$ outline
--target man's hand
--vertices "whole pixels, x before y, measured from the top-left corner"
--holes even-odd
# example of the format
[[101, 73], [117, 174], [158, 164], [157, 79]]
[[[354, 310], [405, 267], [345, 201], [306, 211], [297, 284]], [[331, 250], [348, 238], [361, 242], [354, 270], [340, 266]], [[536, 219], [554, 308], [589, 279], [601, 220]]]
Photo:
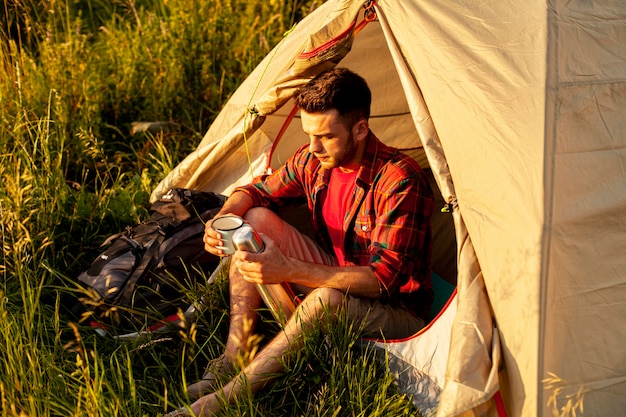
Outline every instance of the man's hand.
[[218, 218], [227, 215], [232, 215], [244, 218], [243, 217], [248, 210], [252, 207], [252, 200], [245, 192], [235, 191], [227, 200], [221, 209], [214, 218], [207, 222], [205, 226], [205, 231], [203, 239], [206, 251], [218, 256], [224, 256], [223, 250], [217, 247], [223, 246], [222, 236], [212, 227], [213, 222]]
[[214, 255], [221, 256], [226, 256], [223, 250], [224, 244], [223, 237], [220, 232], [213, 228], [213, 222], [219, 218], [228, 215], [234, 216], [230, 213], [222, 215], [218, 215], [213, 218], [206, 223], [205, 228], [204, 236], [203, 237], [204, 247], [206, 251]]
[[275, 243], [266, 234], [260, 234], [265, 246], [264, 252], [258, 253], [254, 253], [242, 251], [236, 251], [232, 256], [231, 260], [247, 282], [258, 284], [272, 284], [289, 281], [289, 277], [293, 270], [289, 258], [283, 254]]

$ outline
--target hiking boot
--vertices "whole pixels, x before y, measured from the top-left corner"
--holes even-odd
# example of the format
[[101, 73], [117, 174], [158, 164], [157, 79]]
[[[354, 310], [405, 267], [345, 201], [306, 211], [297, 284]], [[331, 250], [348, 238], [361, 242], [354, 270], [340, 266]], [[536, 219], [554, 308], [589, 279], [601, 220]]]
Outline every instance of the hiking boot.
[[236, 371], [234, 366], [230, 360], [223, 354], [218, 357], [210, 361], [207, 365], [202, 379], [188, 386], [187, 391], [190, 399], [194, 401], [207, 394], [216, 391], [219, 387], [227, 382], [235, 376]]
[[164, 417], [192, 417], [192, 415], [189, 410], [185, 408], [181, 408], [168, 413], [163, 416]]

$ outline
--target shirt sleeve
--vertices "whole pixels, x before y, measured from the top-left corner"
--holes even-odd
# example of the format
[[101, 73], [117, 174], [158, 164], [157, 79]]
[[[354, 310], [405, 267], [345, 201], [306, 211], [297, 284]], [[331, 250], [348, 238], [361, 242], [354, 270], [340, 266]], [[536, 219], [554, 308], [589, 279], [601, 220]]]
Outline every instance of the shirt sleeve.
[[379, 182], [373, 195], [376, 215], [375, 226], [372, 232], [369, 253], [369, 263], [381, 286], [381, 296], [386, 298], [399, 291], [401, 286], [406, 293], [416, 291], [425, 279], [430, 267], [430, 219], [433, 209], [433, 195], [424, 173], [419, 169], [408, 175], [395, 167], [387, 173], [386, 178]]
[[306, 166], [310, 155], [307, 150], [308, 145], [304, 145], [299, 149], [278, 169], [271, 174], [256, 177], [251, 184], [236, 188], [235, 191], [240, 191], [244, 192], [250, 196], [255, 207], [264, 207], [276, 210], [287, 207], [295, 207], [303, 203], [306, 198], [305, 184]]

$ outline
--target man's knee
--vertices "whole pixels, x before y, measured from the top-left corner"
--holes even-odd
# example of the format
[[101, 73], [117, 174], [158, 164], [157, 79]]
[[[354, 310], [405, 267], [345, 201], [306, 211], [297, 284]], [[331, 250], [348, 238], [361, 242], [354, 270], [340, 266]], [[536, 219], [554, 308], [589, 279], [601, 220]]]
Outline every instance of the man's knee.
[[272, 223], [278, 219], [280, 220], [274, 212], [269, 209], [262, 207], [253, 207], [247, 211], [243, 217], [255, 230], [260, 230], [265, 228], [264, 225], [268, 223]]
[[255, 207], [248, 210], [244, 216], [245, 221], [249, 223], [252, 228], [257, 232], [266, 234], [276, 240], [281, 238], [284, 227], [284, 221], [271, 210], [263, 207]]
[[329, 320], [334, 322], [338, 311], [346, 298], [345, 294], [338, 290], [327, 288], [317, 288], [306, 296], [298, 308], [297, 313], [293, 316], [300, 326], [307, 325], [320, 326], [324, 330]]
[[306, 298], [307, 302], [319, 307], [333, 311], [339, 306], [343, 304], [347, 297], [345, 293], [339, 290], [331, 288], [315, 288]]

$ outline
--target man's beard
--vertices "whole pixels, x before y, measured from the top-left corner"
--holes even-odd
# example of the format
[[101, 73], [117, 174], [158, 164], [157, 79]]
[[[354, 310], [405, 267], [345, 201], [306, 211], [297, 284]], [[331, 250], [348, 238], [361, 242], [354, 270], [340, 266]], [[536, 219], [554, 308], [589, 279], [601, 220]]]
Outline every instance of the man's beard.
[[333, 158], [334, 162], [333, 166], [330, 168], [335, 168], [343, 166], [351, 161], [356, 153], [357, 146], [356, 145], [356, 141], [354, 140], [354, 136], [351, 131], [347, 139], [345, 148], [340, 152], [336, 154]]

